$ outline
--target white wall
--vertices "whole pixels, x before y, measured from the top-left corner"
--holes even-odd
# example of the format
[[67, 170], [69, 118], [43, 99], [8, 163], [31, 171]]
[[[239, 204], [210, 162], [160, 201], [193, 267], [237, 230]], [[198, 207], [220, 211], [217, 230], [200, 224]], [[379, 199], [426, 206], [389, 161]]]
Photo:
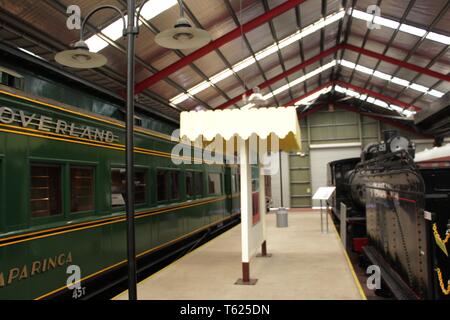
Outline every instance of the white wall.
[[[283, 207], [290, 207], [290, 175], [289, 160], [289, 156], [286, 152], [282, 152], [281, 155], [282, 174], [283, 192]], [[281, 207], [281, 199], [280, 176], [280, 171], [278, 170], [277, 174], [271, 176], [271, 181], [272, 203], [272, 207], [276, 208]], [[272, 155], [272, 161], [275, 161], [274, 157], [278, 158], [278, 153]]]
[[[316, 192], [319, 187], [327, 186], [327, 164], [332, 161], [355, 157], [360, 157], [361, 151], [361, 143], [344, 143], [342, 144], [335, 144], [311, 145], [310, 149], [312, 188], [312, 195]], [[320, 206], [320, 202], [316, 200], [313, 200], [313, 207], [317, 207]]]

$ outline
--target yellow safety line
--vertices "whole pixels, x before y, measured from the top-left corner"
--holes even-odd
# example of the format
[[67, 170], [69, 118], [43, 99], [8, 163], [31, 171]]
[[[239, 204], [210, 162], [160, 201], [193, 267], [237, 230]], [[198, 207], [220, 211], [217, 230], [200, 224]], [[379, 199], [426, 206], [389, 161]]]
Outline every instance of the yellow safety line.
[[[145, 282], [149, 281], [153, 277], [162, 272], [170, 267], [174, 266], [175, 264], [180, 262], [180, 261], [199, 249], [215, 241], [224, 236], [230, 231], [239, 226], [235, 226], [220, 235], [209, 241], [196, 248], [196, 249], [191, 251], [168, 265], [154, 273], [148, 277], [144, 279], [139, 282], [139, 285], [144, 285]], [[239, 213], [235, 214], [234, 214], [229, 217], [225, 219], [220, 220], [217, 222], [215, 222], [212, 224], [219, 223], [219, 221], [223, 221], [232, 217], [239, 215]], [[125, 294], [128, 290], [124, 290], [126, 291], [120, 293], [110, 300], [114, 300], [121, 295]]]
[[[143, 255], [159, 249], [170, 244], [180, 240], [209, 227], [212, 225], [217, 224], [224, 221], [229, 219], [235, 216], [236, 214], [221, 220], [212, 223], [192, 231], [180, 237], [170, 241], [136, 255], [137, 258]], [[94, 273], [83, 278], [76, 282], [77, 283], [84, 281], [97, 275], [104, 272], [116, 267], [127, 262], [126, 259], [117, 263], [106, 268], [100, 270]], [[40, 300], [64, 289], [68, 286], [64, 286], [38, 297], [33, 300]]]
[[[367, 296], [366, 296], [358, 278], [348, 255], [345, 248], [342, 243], [342, 241], [338, 232], [335, 225], [334, 224], [332, 220], [331, 222], [341, 248], [344, 253], [346, 260], [352, 274], [354, 281], [356, 284], [359, 292], [363, 300], [367, 300]], [[329, 214], [328, 211], [327, 214]]]

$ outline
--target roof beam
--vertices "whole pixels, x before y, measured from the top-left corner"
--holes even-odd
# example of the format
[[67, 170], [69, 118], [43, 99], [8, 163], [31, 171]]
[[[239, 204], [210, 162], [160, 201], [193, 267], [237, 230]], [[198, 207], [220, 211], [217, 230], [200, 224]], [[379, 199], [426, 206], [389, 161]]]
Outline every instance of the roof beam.
[[[283, 79], [296, 72], [301, 70], [310, 65], [321, 60], [321, 59], [326, 57], [334, 53], [339, 50], [339, 46], [335, 46], [301, 63], [262, 83], [258, 86], [261, 90]], [[237, 96], [217, 107], [214, 109], [225, 109], [239, 101], [242, 97], [243, 94], [248, 95], [252, 93], [252, 89], [247, 91]]]
[[135, 88], [136, 95], [157, 82], [167, 77], [171, 74], [184, 67], [190, 63], [198, 59], [220, 47], [233, 40], [239, 37], [242, 33], [246, 33], [256, 28], [300, 4], [307, 0], [288, 0], [282, 4], [237, 28], [217, 39], [211, 42], [207, 45], [197, 50], [158, 72], [138, 83]]
[[330, 81], [328, 82], [323, 84], [312, 90], [307, 92], [300, 96], [292, 100], [285, 104], [283, 105], [286, 106], [291, 106], [295, 105], [295, 103], [304, 99], [329, 86], [333, 86], [335, 84], [334, 81]]
[[365, 89], [343, 81], [337, 80], [335, 81], [331, 81], [324, 84], [318, 87], [313, 90], [307, 92], [301, 96], [294, 99], [283, 105], [292, 106], [297, 102], [331, 85], [337, 85], [351, 89], [360, 93], [369, 95], [381, 100], [406, 108], [411, 108], [417, 111], [421, 110], [421, 108], [403, 102], [397, 99], [375, 92], [371, 90]]
[[400, 67], [409, 69], [418, 73], [424, 74], [441, 80], [450, 82], [450, 76], [445, 74], [434, 71], [428, 68], [421, 67], [417, 65], [409, 63], [405, 61], [397, 59], [378, 53], [365, 49], [348, 44], [344, 44], [342, 49], [348, 49], [355, 52], [380, 60], [384, 61], [388, 63], [396, 65]]
[[[425, 134], [418, 131], [414, 130], [414, 128], [409, 126], [387, 118], [386, 117], [378, 116], [375, 114], [371, 115], [371, 114], [364, 113], [364, 116], [366, 116], [385, 123], [401, 130], [420, 135], [426, 138], [433, 138], [432, 135]], [[355, 113], [362, 114], [361, 110], [356, 107], [344, 104], [338, 103], [333, 103], [333, 106], [340, 109]], [[312, 115], [318, 111], [323, 108], [324, 104], [320, 104], [311, 109], [306, 112], [299, 115], [299, 119], [307, 118], [307, 117]]]
[[[296, 72], [301, 70], [310, 65], [330, 55], [335, 53], [339, 50], [346, 49], [352, 51], [358, 52], [363, 55], [369, 56], [395, 65], [409, 69], [416, 72], [440, 79], [444, 79], [450, 82], [450, 76], [406, 62], [384, 55], [365, 49], [346, 44], [341, 44], [324, 51], [321, 53], [305, 61], [258, 85], [260, 89], [263, 89], [274, 84], [275, 83]], [[364, 88], [354, 86], [344, 82], [338, 81], [359, 92], [370, 95], [397, 105], [407, 108], [412, 108], [417, 111], [422, 109], [416, 106], [404, 103], [398, 100], [375, 92]], [[244, 93], [247, 95], [252, 94], [252, 90], [248, 90], [241, 94], [218, 106], [214, 109], [225, 109], [239, 101]]]
[[[425, 138], [435, 138], [431, 135], [427, 134], [414, 130], [414, 128], [404, 124], [398, 122], [394, 120], [388, 119], [384, 117], [375, 115], [369, 115], [365, 113], [364, 116], [366, 116], [385, 123], [389, 125], [393, 126], [401, 130], [403, 130], [411, 133], [420, 135], [424, 137]], [[361, 111], [357, 108], [349, 105], [336, 103], [335, 102], [334, 106], [341, 109], [352, 112], [356, 113], [361, 114]]]
[[361, 94], [365, 94], [376, 98], [382, 100], [391, 104], [397, 105], [406, 109], [412, 109], [416, 111], [419, 111], [423, 109], [420, 107], [403, 102], [393, 97], [390, 97], [380, 93], [367, 89], [342, 81], [338, 80], [334, 82], [337, 85], [351, 89]]

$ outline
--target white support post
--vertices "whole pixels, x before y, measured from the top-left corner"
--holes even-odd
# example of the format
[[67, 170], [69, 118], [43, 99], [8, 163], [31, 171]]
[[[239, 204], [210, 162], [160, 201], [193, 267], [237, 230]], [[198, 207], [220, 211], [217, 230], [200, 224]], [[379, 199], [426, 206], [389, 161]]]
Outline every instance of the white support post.
[[259, 257], [271, 257], [272, 255], [267, 253], [267, 236], [266, 213], [266, 208], [265, 183], [264, 168], [261, 167], [259, 171], [259, 177], [260, 185], [259, 194], [260, 220], [262, 224], [262, 237], [261, 250], [261, 254], [257, 255]]
[[249, 142], [241, 140], [239, 144], [240, 156], [241, 193], [241, 232], [242, 254], [242, 268], [243, 274], [242, 279], [237, 280], [236, 284], [255, 284], [257, 280], [250, 280], [250, 238], [252, 223], [252, 195], [251, 172], [251, 168], [249, 160]]
[[262, 224], [263, 241], [265, 242], [267, 240], [266, 219], [266, 209], [265, 182], [264, 169], [261, 167], [259, 170], [259, 198], [260, 216]]

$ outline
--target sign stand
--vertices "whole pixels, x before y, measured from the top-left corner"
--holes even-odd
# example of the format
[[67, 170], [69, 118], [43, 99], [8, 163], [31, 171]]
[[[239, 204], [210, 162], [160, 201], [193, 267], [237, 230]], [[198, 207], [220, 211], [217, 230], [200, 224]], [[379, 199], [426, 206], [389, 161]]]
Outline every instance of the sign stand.
[[312, 199], [315, 200], [320, 200], [320, 204], [321, 224], [321, 230], [322, 234], [324, 232], [323, 227], [323, 208], [322, 201], [325, 200], [326, 204], [326, 233], [330, 232], [329, 231], [328, 224], [328, 201], [331, 196], [335, 191], [336, 187], [319, 187], [314, 195]]

